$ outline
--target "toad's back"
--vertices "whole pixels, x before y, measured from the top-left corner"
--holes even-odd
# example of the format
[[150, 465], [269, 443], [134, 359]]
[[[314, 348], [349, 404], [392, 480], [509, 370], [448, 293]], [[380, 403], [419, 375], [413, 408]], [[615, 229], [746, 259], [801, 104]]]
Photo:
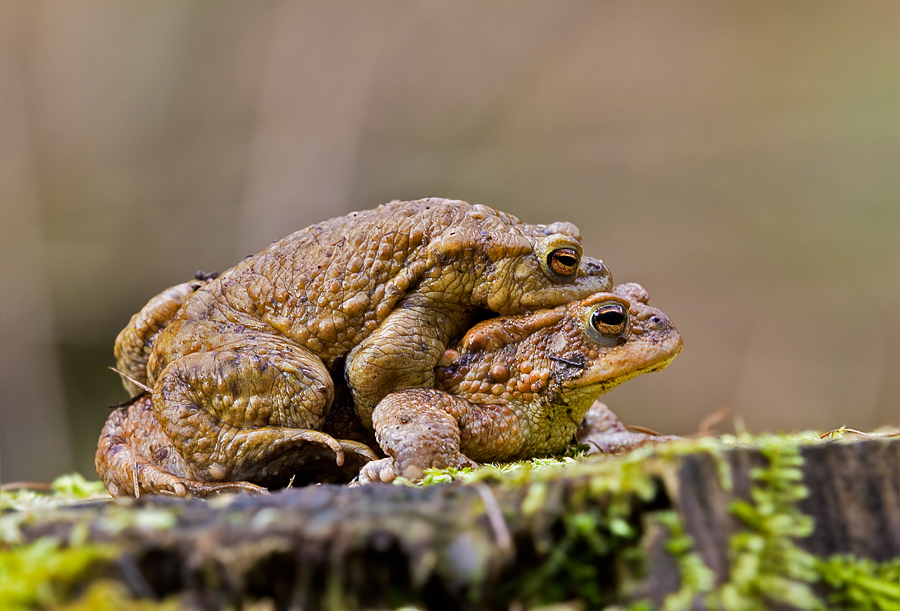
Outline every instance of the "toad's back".
[[196, 292], [178, 317], [182, 322], [207, 320], [281, 334], [319, 355], [329, 364], [377, 327], [404, 293], [432, 266], [426, 249], [431, 238], [462, 222], [471, 206], [462, 202], [442, 200], [422, 200], [414, 202], [392, 202], [373, 210], [358, 212], [311, 226], [275, 242], [259, 254], [251, 256]]
[[[471, 293], [482, 278], [489, 276], [493, 263], [530, 252], [535, 237], [562, 230], [578, 238], [577, 228], [565, 222], [550, 226], [525, 224], [512, 215], [459, 201], [434, 198], [409, 202], [395, 201], [373, 210], [357, 212], [308, 227], [276, 242], [257, 255], [251, 256], [193, 294], [167, 335], [202, 335], [192, 321], [209, 321], [264, 332], [274, 332], [315, 353], [329, 366], [377, 328], [402, 298], [424, 277], [432, 279], [427, 291], [427, 300], [449, 309], [471, 306]], [[198, 341], [169, 343], [155, 361], [157, 367], [194, 350]], [[455, 232], [463, 235], [469, 260], [462, 266], [459, 252], [453, 252], [454, 262], [444, 256]], [[442, 247], [428, 248], [440, 236]]]

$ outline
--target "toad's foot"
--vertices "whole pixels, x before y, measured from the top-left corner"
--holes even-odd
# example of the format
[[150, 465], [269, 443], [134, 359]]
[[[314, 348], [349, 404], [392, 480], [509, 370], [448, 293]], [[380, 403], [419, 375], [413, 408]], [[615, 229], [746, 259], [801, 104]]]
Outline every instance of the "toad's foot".
[[350, 455], [363, 462], [368, 463], [379, 460], [377, 454], [367, 445], [361, 442], [350, 440], [340, 439], [337, 440], [345, 454], [346, 455]]
[[104, 484], [111, 496], [118, 498], [139, 498], [143, 494], [155, 494], [184, 497], [189, 494], [199, 497], [207, 497], [230, 493], [267, 494], [267, 489], [248, 482], [232, 482], [212, 483], [202, 482], [179, 476], [153, 463], [125, 442], [111, 442], [104, 447], [101, 439], [102, 458], [98, 451], [98, 460], [105, 460], [104, 469], [101, 473]]
[[590, 447], [586, 454], [616, 454], [628, 452], [648, 444], [654, 444], [663, 443], [679, 439], [677, 436], [629, 430], [603, 402], [596, 401], [588, 411], [580, 427], [576, 432], [576, 441]]
[[357, 478], [351, 485], [358, 485], [372, 483], [392, 483], [399, 475], [395, 466], [394, 458], [386, 458], [367, 463], [361, 469]]
[[[206, 482], [175, 474], [144, 456], [120, 437], [107, 436], [101, 439], [101, 446], [98, 455], [98, 469], [109, 492], [114, 497], [138, 498], [142, 495], [154, 494], [184, 497], [189, 495], [204, 498], [225, 494], [267, 494], [267, 488], [247, 481], [230, 481]], [[333, 440], [345, 454], [349, 461], [348, 468], [358, 472], [360, 466], [377, 459], [376, 454], [365, 444], [350, 440]], [[312, 435], [307, 431], [296, 431], [306, 442]], [[333, 452], [330, 442], [319, 446], [325, 452]], [[169, 456], [175, 449], [169, 448]]]
[[418, 389], [393, 393], [380, 402], [373, 413], [373, 422], [379, 444], [389, 458], [370, 462], [361, 469], [358, 479], [358, 483], [391, 482], [400, 477], [413, 481], [420, 481], [424, 477], [426, 469], [464, 468], [478, 465], [460, 452], [460, 428], [454, 408], [458, 411], [466, 409], [464, 403], [442, 392], [428, 389]]
[[[385, 458], [370, 462], [363, 466], [356, 480], [350, 485], [358, 485], [374, 483], [392, 483], [398, 476], [411, 481], [421, 481], [425, 475], [424, 469], [417, 464], [407, 464], [404, 469], [394, 458]], [[453, 464], [443, 465], [431, 465], [425, 468], [444, 468], [453, 467], [459, 469], [467, 467], [476, 468], [480, 466], [460, 452]]]
[[238, 429], [224, 425], [219, 433], [217, 446], [214, 455], [221, 460], [211, 461], [206, 469], [212, 476], [212, 480], [251, 478], [257, 473], [265, 470], [266, 461], [273, 459], [284, 454], [286, 450], [306, 444], [314, 444], [330, 449], [334, 455], [335, 465], [343, 466], [345, 458], [344, 446], [355, 454], [363, 453], [367, 450], [372, 459], [377, 458], [366, 445], [346, 440], [340, 441], [321, 431], [280, 427], [264, 427], [256, 429]]

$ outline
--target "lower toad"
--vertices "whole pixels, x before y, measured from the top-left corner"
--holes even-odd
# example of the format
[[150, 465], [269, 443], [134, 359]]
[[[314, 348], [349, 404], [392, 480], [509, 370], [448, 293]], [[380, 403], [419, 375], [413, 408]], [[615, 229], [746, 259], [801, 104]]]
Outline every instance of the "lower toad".
[[436, 367], [436, 389], [412, 389], [393, 393], [381, 401], [372, 414], [377, 441], [389, 457], [367, 463], [360, 473], [359, 482], [388, 482], [400, 476], [413, 481], [421, 479], [426, 468], [464, 467], [476, 462], [496, 462], [551, 455], [563, 451], [599, 395], [632, 377], [665, 368], [680, 352], [683, 340], [669, 318], [661, 311], [648, 305], [649, 294], [639, 285], [631, 283], [617, 286], [613, 293], [599, 293], [580, 301], [527, 315], [491, 319], [474, 326], [454, 348], [448, 349]]

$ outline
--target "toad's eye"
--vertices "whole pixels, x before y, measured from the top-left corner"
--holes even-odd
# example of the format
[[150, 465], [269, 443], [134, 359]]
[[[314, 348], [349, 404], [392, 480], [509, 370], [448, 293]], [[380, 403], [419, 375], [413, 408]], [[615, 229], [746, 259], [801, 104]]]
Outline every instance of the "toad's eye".
[[611, 302], [601, 305], [595, 310], [591, 316], [591, 325], [600, 333], [605, 336], [614, 336], [622, 334], [625, 331], [627, 323], [627, 315], [626, 308], [620, 303]]
[[551, 252], [547, 257], [547, 265], [552, 271], [560, 276], [566, 277], [572, 275], [577, 271], [579, 264], [579, 260], [578, 253], [573, 248], [560, 248]]

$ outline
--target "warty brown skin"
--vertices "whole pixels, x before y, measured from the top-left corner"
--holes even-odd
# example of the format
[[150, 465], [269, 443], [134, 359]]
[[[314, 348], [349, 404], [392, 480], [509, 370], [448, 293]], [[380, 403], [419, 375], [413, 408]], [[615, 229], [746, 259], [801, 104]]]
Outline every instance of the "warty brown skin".
[[413, 481], [423, 478], [425, 468], [464, 467], [476, 462], [495, 462], [550, 455], [565, 450], [598, 395], [639, 374], [662, 369], [674, 359], [683, 347], [680, 335], [666, 314], [646, 304], [649, 296], [639, 284], [618, 285], [613, 293], [600, 293], [575, 303], [522, 316], [491, 319], [474, 326], [456, 347], [449, 349], [438, 364], [435, 389], [411, 389], [390, 394], [374, 409], [373, 420], [378, 443], [389, 457], [366, 464], [360, 472], [359, 482], [390, 482], [400, 475]]
[[[506, 213], [453, 200], [429, 199], [412, 202], [396, 202], [315, 225], [276, 242], [214, 279], [176, 286], [138, 314], [116, 341], [118, 369], [134, 379], [129, 388], [134, 393], [142, 384], [148, 388], [153, 414], [180, 459], [176, 476], [196, 482], [268, 482], [275, 464], [289, 463], [297, 448], [322, 447], [333, 453], [338, 466], [347, 452], [364, 461], [375, 457], [363, 443], [337, 439], [322, 431], [335, 391], [332, 377], [343, 373], [350, 388], [357, 419], [370, 429], [373, 407], [392, 390], [433, 386], [435, 366], [450, 339], [463, 331], [479, 309], [509, 315], [579, 299], [611, 287], [611, 276], [600, 260], [583, 257], [578, 230], [572, 224], [529, 225]], [[107, 476], [114, 435], [98, 446], [98, 470], [113, 494], [119, 493], [116, 475]], [[183, 495], [188, 488], [171, 483], [166, 491]]]

